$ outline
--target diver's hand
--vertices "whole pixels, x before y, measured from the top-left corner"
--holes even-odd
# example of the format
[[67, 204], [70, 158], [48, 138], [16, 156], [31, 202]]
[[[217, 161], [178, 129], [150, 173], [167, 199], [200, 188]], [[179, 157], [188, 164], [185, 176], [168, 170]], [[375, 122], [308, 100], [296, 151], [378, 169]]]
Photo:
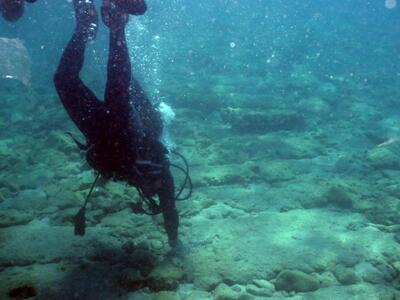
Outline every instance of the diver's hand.
[[183, 258], [185, 253], [183, 243], [178, 239], [174, 239], [176, 240], [169, 240], [169, 244], [171, 249], [168, 255], [168, 256], [180, 258]]

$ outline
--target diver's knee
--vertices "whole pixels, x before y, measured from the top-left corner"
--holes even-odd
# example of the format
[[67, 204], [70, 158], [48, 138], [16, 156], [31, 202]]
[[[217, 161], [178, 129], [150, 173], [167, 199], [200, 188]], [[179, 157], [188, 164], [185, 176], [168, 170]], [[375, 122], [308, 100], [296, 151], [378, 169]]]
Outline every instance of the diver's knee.
[[63, 78], [64, 76], [60, 73], [62, 72], [56, 71], [55, 75], [53, 77], [53, 81], [56, 88], [59, 89], [62, 85], [64, 80]]

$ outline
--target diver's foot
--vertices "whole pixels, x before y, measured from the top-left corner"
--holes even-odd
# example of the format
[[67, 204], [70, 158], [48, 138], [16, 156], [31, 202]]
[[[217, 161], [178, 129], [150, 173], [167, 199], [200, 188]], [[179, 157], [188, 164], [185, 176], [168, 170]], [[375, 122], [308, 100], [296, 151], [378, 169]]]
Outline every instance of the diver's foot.
[[147, 6], [145, 0], [114, 0], [117, 7], [123, 11], [128, 14], [135, 15], [142, 15], [146, 12], [147, 8]]
[[84, 35], [85, 40], [91, 40], [95, 39], [97, 33], [98, 27], [98, 17], [96, 9], [93, 0], [73, 0], [73, 3], [75, 11], [75, 16], [77, 24], [77, 31]]
[[111, 30], [116, 30], [125, 28], [126, 25], [128, 21], [128, 15], [117, 8], [117, 7], [109, 5], [103, 5], [101, 8], [101, 14], [103, 23]]
[[109, 1], [110, 2], [114, 5], [122, 12], [132, 15], [143, 15], [146, 11], [147, 10], [147, 6], [145, 0], [105, 0], [105, 2]]

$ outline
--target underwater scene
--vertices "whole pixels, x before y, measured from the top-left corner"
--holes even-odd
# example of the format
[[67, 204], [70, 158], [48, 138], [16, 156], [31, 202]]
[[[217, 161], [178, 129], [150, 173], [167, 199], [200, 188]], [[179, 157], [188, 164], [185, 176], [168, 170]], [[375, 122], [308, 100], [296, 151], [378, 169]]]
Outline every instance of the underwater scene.
[[400, 299], [400, 2], [393, 0], [201, 0], [36, 0], [0, 0], [0, 195], [0, 300], [20, 299], [145, 300], [349, 299], [388, 300]]

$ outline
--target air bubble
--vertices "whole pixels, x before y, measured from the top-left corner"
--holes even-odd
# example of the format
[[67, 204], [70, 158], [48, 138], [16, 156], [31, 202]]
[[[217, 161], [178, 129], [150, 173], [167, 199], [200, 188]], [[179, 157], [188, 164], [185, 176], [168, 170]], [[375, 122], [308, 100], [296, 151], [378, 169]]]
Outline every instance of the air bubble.
[[392, 9], [396, 8], [397, 4], [397, 0], [385, 0], [385, 7], [388, 9]]

